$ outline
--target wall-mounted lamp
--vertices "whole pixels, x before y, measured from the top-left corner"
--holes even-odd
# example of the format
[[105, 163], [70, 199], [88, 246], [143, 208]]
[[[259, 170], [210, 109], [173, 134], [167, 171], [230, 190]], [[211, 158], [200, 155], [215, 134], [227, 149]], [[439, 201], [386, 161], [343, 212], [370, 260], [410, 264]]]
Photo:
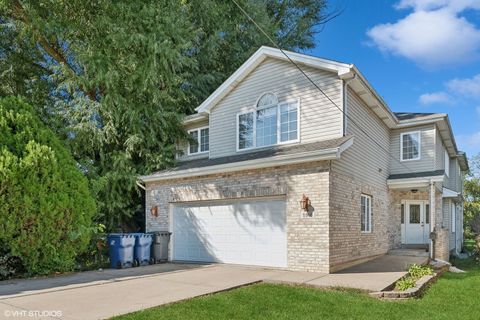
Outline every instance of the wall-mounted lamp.
[[158, 206], [152, 206], [150, 210], [152, 216], [157, 217], [158, 217]]
[[418, 189], [411, 189], [412, 194], [413, 193], [417, 193], [418, 191]]
[[307, 197], [304, 193], [300, 202], [301, 206], [301, 209], [306, 212], [308, 212], [309, 207], [311, 203], [310, 199]]

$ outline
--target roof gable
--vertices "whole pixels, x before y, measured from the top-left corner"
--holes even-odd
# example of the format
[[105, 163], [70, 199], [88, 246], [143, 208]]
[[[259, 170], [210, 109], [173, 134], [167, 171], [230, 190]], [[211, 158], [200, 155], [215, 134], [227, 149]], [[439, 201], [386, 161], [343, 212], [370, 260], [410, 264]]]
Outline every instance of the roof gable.
[[[200, 106], [195, 109], [198, 113], [204, 112], [209, 113], [212, 108], [223, 98], [230, 92], [266, 59], [271, 58], [289, 61], [289, 60], [280, 50], [264, 46], [262, 46], [239, 68], [210, 95]], [[319, 69], [336, 73], [340, 76], [341, 75], [350, 72], [351, 65], [329, 60], [314, 57], [288, 51], [287, 53], [288, 57], [297, 63], [299, 63]]]

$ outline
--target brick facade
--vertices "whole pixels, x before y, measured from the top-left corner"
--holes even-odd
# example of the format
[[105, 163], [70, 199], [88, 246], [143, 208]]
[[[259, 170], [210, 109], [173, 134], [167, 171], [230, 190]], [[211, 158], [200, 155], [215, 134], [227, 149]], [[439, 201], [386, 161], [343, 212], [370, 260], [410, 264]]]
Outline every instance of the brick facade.
[[[269, 196], [284, 196], [286, 200], [287, 226], [287, 258], [288, 268], [292, 270], [323, 272], [329, 272], [329, 240], [328, 236], [329, 218], [329, 161], [306, 164], [269, 168], [265, 169], [244, 171], [193, 178], [178, 179], [146, 184], [146, 231], [168, 230], [170, 210], [175, 203], [192, 201], [237, 199], [244, 198], [255, 198]], [[300, 208], [299, 202], [304, 193], [311, 199], [311, 205], [314, 210], [312, 217], [306, 217]], [[152, 216], [149, 209], [153, 206], [158, 206], [158, 217]]]
[[[169, 230], [170, 213], [173, 205], [188, 202], [220, 200], [257, 199], [268, 197], [284, 197], [286, 201], [287, 227], [287, 268], [293, 270], [324, 272], [332, 272], [386, 253], [390, 250], [401, 246], [401, 200], [429, 200], [429, 191], [416, 192], [388, 190], [388, 188], [373, 187], [351, 177], [330, 170], [330, 162], [324, 161], [311, 163], [204, 176], [199, 177], [167, 180], [146, 184], [146, 232]], [[372, 195], [372, 233], [362, 233], [360, 229], [360, 194]], [[436, 246], [437, 252], [443, 259], [445, 255], [444, 242], [448, 246], [448, 229], [446, 234], [447, 240], [442, 240], [442, 194], [436, 190], [436, 223], [439, 239]], [[314, 214], [309, 218], [301, 211], [299, 202], [304, 193], [310, 198]], [[156, 205], [158, 209], [157, 217], [150, 214], [150, 209]]]
[[[394, 219], [389, 210], [389, 195], [386, 187], [383, 189], [376, 188], [361, 182], [360, 180], [337, 173], [331, 172], [330, 178], [330, 272], [343, 268], [353, 261], [361, 261], [366, 258], [387, 253], [392, 244], [398, 237], [397, 223]], [[362, 233], [360, 220], [361, 208], [361, 194], [366, 194], [372, 196], [372, 229], [371, 233]]]

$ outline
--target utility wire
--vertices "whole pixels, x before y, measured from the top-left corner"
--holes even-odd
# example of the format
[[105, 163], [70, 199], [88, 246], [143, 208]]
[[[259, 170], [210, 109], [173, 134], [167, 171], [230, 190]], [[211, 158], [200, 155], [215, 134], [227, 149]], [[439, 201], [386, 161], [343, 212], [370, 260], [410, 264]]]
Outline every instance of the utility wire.
[[376, 139], [372, 137], [359, 125], [341, 108], [314, 82], [303, 70], [296, 62], [291, 59], [288, 55], [263, 29], [238, 3], [236, 0], [231, 0], [240, 10], [261, 32], [277, 49], [281, 51], [281, 52], [313, 85], [317, 89], [322, 93], [324, 97], [328, 99], [348, 120], [356, 126], [359, 130], [379, 147], [389, 156], [396, 161], [408, 171], [408, 172], [412, 173], [414, 172], [398, 159], [393, 156], [390, 152], [390, 150], [385, 149]]

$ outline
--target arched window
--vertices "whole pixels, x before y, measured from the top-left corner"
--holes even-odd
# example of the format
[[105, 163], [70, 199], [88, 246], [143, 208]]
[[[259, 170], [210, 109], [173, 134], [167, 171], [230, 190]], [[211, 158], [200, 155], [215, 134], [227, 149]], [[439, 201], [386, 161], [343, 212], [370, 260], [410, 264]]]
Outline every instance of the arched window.
[[278, 103], [278, 99], [276, 95], [271, 93], [265, 93], [259, 98], [256, 106], [257, 108], [261, 108], [269, 106], [277, 105]]

